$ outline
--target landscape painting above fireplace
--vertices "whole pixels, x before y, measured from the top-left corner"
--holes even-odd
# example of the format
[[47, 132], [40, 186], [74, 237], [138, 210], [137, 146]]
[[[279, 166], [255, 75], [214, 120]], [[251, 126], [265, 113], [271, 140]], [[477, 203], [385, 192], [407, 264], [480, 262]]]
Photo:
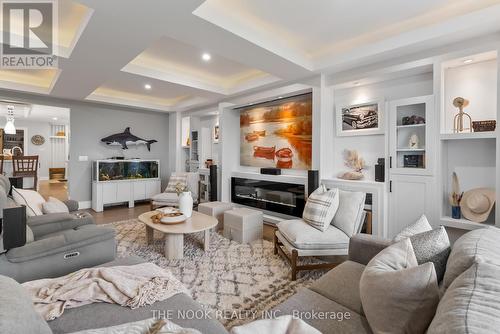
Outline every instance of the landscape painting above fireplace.
[[241, 166], [264, 167], [273, 167], [285, 169], [311, 169], [312, 151], [312, 93], [308, 93], [254, 105], [240, 109], [240, 162]]

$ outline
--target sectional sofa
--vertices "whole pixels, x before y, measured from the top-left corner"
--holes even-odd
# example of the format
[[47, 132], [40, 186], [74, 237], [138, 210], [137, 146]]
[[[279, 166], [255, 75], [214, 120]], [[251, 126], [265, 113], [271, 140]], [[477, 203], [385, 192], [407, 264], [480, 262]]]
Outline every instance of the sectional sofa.
[[[490, 227], [476, 230], [466, 233], [455, 242], [447, 261], [445, 276], [440, 285], [442, 295], [433, 319], [427, 331], [428, 334], [441, 333], [498, 333], [500, 328], [500, 229]], [[285, 302], [275, 308], [273, 313], [282, 315], [286, 314], [299, 315], [307, 322], [324, 333], [350, 333], [355, 334], [372, 333], [370, 325], [364, 313], [360, 296], [360, 280], [366, 265], [380, 251], [392, 244], [392, 241], [360, 234], [350, 238], [349, 259], [323, 276], [310, 287], [301, 290]], [[387, 286], [387, 294], [392, 290]], [[320, 319], [320, 317], [329, 317], [329, 319]]]
[[[456, 241], [448, 258], [445, 277], [441, 283], [442, 296], [426, 333], [496, 333], [500, 327], [500, 255], [500, 229], [492, 228], [486, 228], [468, 232]], [[0, 332], [5, 334], [22, 333], [68, 333], [93, 328], [101, 328], [150, 318], [159, 312], [170, 315], [172, 321], [183, 327], [197, 329], [205, 334], [227, 333], [226, 329], [216, 320], [204, 317], [191, 319], [181, 319], [181, 312], [188, 310], [200, 314], [204, 313], [202, 306], [185, 294], [179, 294], [152, 305], [134, 310], [110, 304], [93, 304], [68, 310], [59, 318], [46, 324], [31, 308], [31, 301], [20, 285], [10, 278], [0, 276]], [[305, 288], [271, 311], [276, 316], [289, 314], [298, 316], [323, 333], [373, 333], [364, 312], [360, 297], [360, 280], [367, 263], [382, 250], [392, 244], [391, 241], [361, 234], [351, 238], [349, 249], [349, 259], [323, 276], [309, 288]], [[132, 257], [125, 259], [119, 259], [104, 265], [132, 265], [142, 262], [141, 258]]]
[[[40, 334], [49, 334], [70, 333], [88, 329], [101, 328], [152, 318], [156, 315], [161, 314], [181, 327], [198, 329], [202, 334], [223, 334], [227, 332], [220, 322], [204, 317], [205, 312], [201, 305], [194, 301], [190, 296], [181, 293], [173, 296], [163, 301], [157, 302], [151, 305], [132, 310], [132, 309], [112, 304], [96, 303], [73, 309], [66, 310], [62, 316], [52, 321], [46, 322], [37, 314], [32, 306], [30, 298], [19, 283], [8, 277], [0, 276], [0, 333], [5, 334], [33, 333]], [[145, 261], [135, 256], [123, 259], [117, 259], [102, 266], [136, 265]], [[185, 319], [181, 318], [183, 313], [194, 315]]]

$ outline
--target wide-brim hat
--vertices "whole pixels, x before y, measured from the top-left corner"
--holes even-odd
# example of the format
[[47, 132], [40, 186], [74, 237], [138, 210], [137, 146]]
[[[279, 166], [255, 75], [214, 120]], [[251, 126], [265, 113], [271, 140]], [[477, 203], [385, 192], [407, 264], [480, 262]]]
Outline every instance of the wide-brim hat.
[[475, 222], [479, 222], [480, 223], [486, 221], [492, 209], [495, 202], [496, 195], [494, 189], [486, 188], [477, 188], [465, 192], [461, 200], [460, 205], [462, 214], [465, 218]]

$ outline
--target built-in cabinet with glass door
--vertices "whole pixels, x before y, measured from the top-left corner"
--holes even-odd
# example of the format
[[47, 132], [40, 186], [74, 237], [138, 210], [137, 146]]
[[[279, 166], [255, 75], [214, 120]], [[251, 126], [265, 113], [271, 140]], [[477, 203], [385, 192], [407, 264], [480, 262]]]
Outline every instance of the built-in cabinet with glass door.
[[424, 213], [429, 216], [433, 213], [431, 203], [433, 184], [433, 162], [434, 145], [432, 140], [434, 129], [434, 99], [432, 95], [398, 100], [389, 102], [389, 194], [389, 230], [387, 235], [391, 238], [404, 228], [413, 223]]

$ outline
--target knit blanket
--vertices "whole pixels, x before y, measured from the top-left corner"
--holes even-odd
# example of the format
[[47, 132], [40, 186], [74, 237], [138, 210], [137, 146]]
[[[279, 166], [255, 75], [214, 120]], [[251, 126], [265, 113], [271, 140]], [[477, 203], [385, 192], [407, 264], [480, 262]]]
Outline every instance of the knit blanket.
[[143, 263], [138, 265], [108, 267], [86, 268], [58, 278], [34, 280], [22, 284], [32, 297], [35, 309], [47, 320], [52, 320], [62, 315], [65, 309], [74, 308], [93, 303], [103, 302], [116, 304], [133, 309], [166, 299], [178, 293], [185, 293], [189, 295], [189, 292], [180, 281], [175, 278], [169, 270], [163, 269], [151, 263]]

